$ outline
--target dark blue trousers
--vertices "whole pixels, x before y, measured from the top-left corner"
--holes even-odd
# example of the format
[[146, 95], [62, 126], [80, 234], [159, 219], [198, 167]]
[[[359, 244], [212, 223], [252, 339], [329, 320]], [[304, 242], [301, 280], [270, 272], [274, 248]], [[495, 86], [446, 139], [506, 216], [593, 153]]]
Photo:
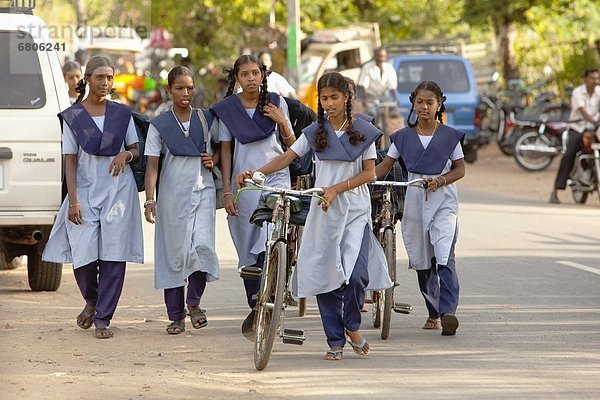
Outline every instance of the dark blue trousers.
[[206, 285], [206, 272], [196, 271], [188, 277], [187, 292], [187, 296], [185, 296], [185, 287], [183, 286], [174, 288], [164, 289], [164, 298], [168, 315], [170, 321], [177, 321], [185, 319], [185, 303], [189, 306], [195, 307], [199, 306], [201, 298], [204, 292]]
[[431, 260], [431, 267], [426, 270], [417, 270], [418, 282], [422, 294], [430, 317], [436, 319], [445, 314], [455, 314], [458, 305], [459, 297], [459, 283], [455, 265], [455, 253], [454, 253], [457, 236], [455, 233], [447, 265], [438, 265], [434, 256]]
[[368, 257], [370, 249], [370, 244], [368, 235], [370, 227], [367, 224], [357, 260], [348, 284], [344, 284], [339, 288], [327, 293], [320, 294], [316, 296], [322, 322], [328, 345], [331, 347], [338, 346], [344, 346], [346, 341], [345, 334], [345, 330], [353, 332], [360, 330], [361, 320], [361, 314], [360, 309], [365, 299], [365, 289], [369, 283], [368, 268]]
[[96, 313], [94, 317], [94, 322], [96, 326], [109, 326], [111, 320], [116, 309], [122, 290], [124, 283], [126, 262], [118, 262], [98, 260], [87, 265], [74, 269], [74, 273], [77, 284], [87, 305], [96, 309]]
[[[256, 296], [260, 288], [261, 279], [254, 280], [252, 279], [243, 279], [245, 289], [247, 298], [247, 302], [250, 308], [254, 309], [257, 301]], [[265, 256], [265, 252], [261, 252], [257, 258], [257, 262], [253, 266], [257, 267], [262, 269], [263, 267]]]

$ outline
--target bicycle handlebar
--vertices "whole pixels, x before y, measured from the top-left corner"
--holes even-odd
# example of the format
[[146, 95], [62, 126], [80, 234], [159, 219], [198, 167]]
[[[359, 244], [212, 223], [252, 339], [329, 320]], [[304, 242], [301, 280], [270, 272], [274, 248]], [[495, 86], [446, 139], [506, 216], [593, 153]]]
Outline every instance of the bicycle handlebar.
[[370, 185], [381, 186], [396, 186], [407, 187], [409, 186], [416, 187], [426, 190], [428, 186], [427, 180], [423, 178], [418, 178], [413, 180], [404, 182], [390, 181], [377, 181], [369, 182]]
[[321, 196], [324, 194], [324, 190], [321, 188], [312, 188], [304, 190], [299, 190], [277, 187], [273, 187], [267, 186], [257, 182], [249, 178], [244, 179], [245, 183], [253, 185], [253, 187], [248, 187], [248, 186], [240, 188], [237, 193], [234, 201], [237, 202], [238, 197], [240, 193], [246, 190], [258, 190], [279, 193], [279, 194], [297, 196], [310, 196], [315, 197], [324, 202], [328, 202]]

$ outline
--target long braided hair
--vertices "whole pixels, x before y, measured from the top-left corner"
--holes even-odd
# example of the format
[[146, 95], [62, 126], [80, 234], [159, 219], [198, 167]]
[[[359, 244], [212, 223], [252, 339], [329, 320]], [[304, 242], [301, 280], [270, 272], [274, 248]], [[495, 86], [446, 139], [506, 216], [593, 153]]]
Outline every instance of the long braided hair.
[[440, 104], [440, 108], [436, 111], [435, 118], [440, 122], [438, 123], [443, 124], [443, 113], [446, 111], [444, 103], [446, 101], [446, 97], [437, 83], [432, 81], [422, 81], [409, 96], [409, 99], [411, 103], [411, 108], [407, 120], [408, 125], [411, 127], [415, 127], [419, 120], [418, 115], [415, 121], [411, 123], [410, 119], [414, 109], [414, 102], [416, 98], [417, 93], [421, 90], [428, 90], [432, 92], [436, 95], [437, 99]]
[[[95, 69], [99, 67], [108, 67], [112, 69], [114, 74], [115, 67], [113, 63], [108, 57], [104, 56], [94, 56], [87, 62], [85, 71], [84, 76], [77, 84], [75, 88], [76, 92], [80, 94], [74, 103], [80, 103], [83, 99], [85, 95], [86, 91], [87, 82], [84, 77], [90, 77]], [[115, 92], [114, 86], [109, 93], [112, 94]]]
[[267, 88], [267, 70], [266, 68], [260, 59], [252, 55], [242, 55], [234, 62], [233, 68], [223, 70], [227, 73], [228, 87], [225, 97], [231, 96], [234, 92], [240, 67], [249, 63], [253, 63], [257, 65], [261, 72], [262, 79], [259, 91], [259, 100], [257, 109], [262, 113], [263, 107], [269, 103], [269, 96]]
[[322, 75], [317, 84], [318, 96], [318, 110], [317, 117], [318, 127], [315, 138], [315, 147], [317, 152], [322, 151], [329, 145], [327, 138], [327, 133], [324, 126], [325, 119], [324, 110], [321, 104], [320, 97], [321, 91], [325, 88], [332, 88], [337, 90], [347, 96], [346, 105], [346, 117], [349, 123], [346, 132], [348, 134], [350, 143], [354, 146], [365, 139], [364, 135], [354, 129], [352, 113], [352, 95], [347, 80], [340, 74], [336, 72], [333, 72]]

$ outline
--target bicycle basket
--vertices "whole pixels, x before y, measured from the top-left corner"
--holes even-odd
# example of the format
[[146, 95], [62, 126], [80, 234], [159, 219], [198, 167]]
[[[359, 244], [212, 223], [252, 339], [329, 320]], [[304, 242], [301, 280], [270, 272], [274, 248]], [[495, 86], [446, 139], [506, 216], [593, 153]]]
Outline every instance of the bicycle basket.
[[[257, 207], [250, 218], [250, 222], [262, 227], [264, 222], [272, 222], [272, 217], [273, 209], [277, 200], [278, 194], [263, 194], [260, 198]], [[290, 224], [304, 226], [306, 221], [311, 201], [311, 197], [305, 196], [301, 196], [300, 198], [289, 196], [292, 199], [290, 209]]]
[[[391, 206], [393, 215], [394, 223], [402, 219], [405, 195], [405, 187], [392, 187], [391, 192]], [[385, 191], [385, 187], [379, 186], [373, 186], [369, 185], [371, 196], [372, 213], [371, 216], [374, 227], [377, 223], [377, 215], [381, 212], [383, 197]], [[381, 180], [390, 181], [406, 181], [407, 178], [403, 168], [399, 161], [396, 161], [388, 174]], [[385, 157], [387, 150], [379, 150], [377, 156], [377, 163], [379, 164]]]

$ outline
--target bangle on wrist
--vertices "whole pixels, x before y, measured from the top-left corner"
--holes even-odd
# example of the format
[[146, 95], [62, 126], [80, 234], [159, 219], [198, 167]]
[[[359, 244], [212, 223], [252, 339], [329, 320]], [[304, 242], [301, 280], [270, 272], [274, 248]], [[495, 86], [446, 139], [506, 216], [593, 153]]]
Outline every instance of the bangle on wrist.
[[144, 206], [145, 209], [148, 205], [155, 205], [156, 203], [157, 202], [153, 199], [149, 199], [145, 201], [143, 206]]
[[133, 153], [131, 151], [127, 150], [125, 151], [127, 154], [128, 152], [131, 157], [129, 160], [126, 160], [126, 163], [129, 163], [133, 161], [134, 157]]
[[351, 190], [350, 185], [350, 179], [348, 179], [347, 182], [347, 191], [350, 191]]
[[75, 204], [70, 204], [69, 207], [70, 208], [74, 207], [79, 206], [79, 203], [73, 203]]
[[[440, 186], [446, 186], [447, 182], [446, 178], [442, 175], [440, 175], [439, 178], [442, 178], [444, 181], [443, 185]], [[439, 186], [439, 181], [438, 184]]]
[[285, 140], [290, 139], [293, 135], [294, 134], [287, 135], [289, 136], [283, 136], [285, 135], [281, 134], [282, 139]]
[[233, 193], [231, 192], [224, 192], [223, 195], [224, 198], [226, 196], [229, 195], [233, 196]]

